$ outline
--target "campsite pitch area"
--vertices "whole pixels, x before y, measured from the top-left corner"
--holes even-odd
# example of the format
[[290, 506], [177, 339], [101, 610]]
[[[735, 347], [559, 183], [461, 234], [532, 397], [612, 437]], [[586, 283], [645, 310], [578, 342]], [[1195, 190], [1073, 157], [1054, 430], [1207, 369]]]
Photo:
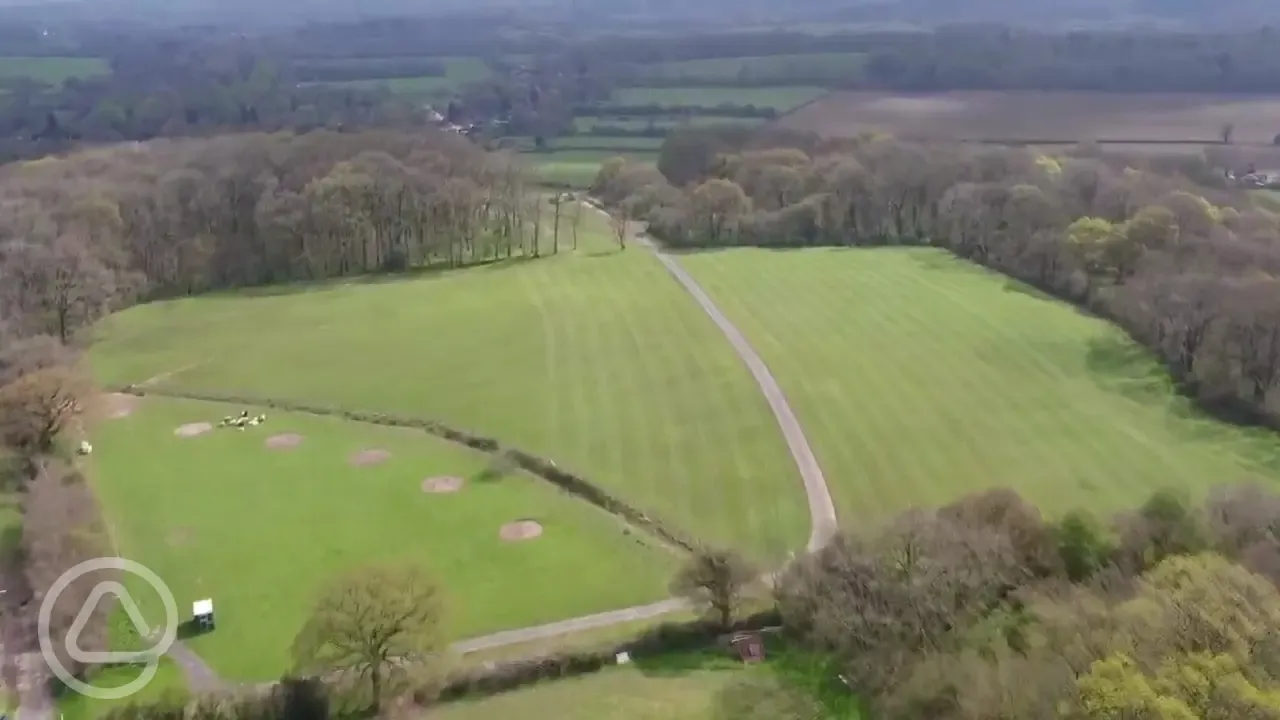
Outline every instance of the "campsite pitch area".
[[959, 92], [915, 94], [851, 91], [833, 93], [796, 111], [782, 120], [784, 126], [831, 136], [845, 136], [870, 131], [890, 133], [896, 136], [971, 140], [1054, 141], [1119, 140], [1164, 141], [1174, 143], [1218, 143], [1223, 125], [1234, 124], [1234, 142], [1242, 144], [1271, 144], [1279, 129], [1273, 120], [1280, 111], [1280, 97], [1203, 94], [1136, 94], [1069, 92]]
[[239, 397], [274, 398], [432, 418], [543, 456], [618, 495], [632, 505], [704, 541], [737, 546], [762, 557], [777, 559], [802, 546], [810, 528], [804, 491], [781, 434], [757, 386], [718, 329], [651, 254], [636, 246], [619, 252], [604, 219], [588, 207], [583, 211], [579, 251], [572, 251], [565, 220], [560, 255], [415, 277], [369, 279], [159, 302], [131, 309], [106, 320], [90, 356], [96, 373], [108, 384], [136, 383], [158, 375], [155, 389], [229, 394]]
[[1115, 328], [997, 275], [933, 249], [819, 249], [782, 252], [740, 249], [680, 256], [680, 261], [753, 343], [788, 395], [823, 467], [845, 527], [883, 520], [912, 506], [944, 503], [982, 488], [1011, 486], [1052, 516], [1081, 505], [1100, 511], [1131, 507], [1159, 487], [1181, 487], [1196, 492], [1216, 483], [1280, 478], [1280, 443], [1271, 434], [1235, 428], [1198, 415], [1174, 393], [1162, 368]]
[[[409, 559], [421, 561], [438, 578], [447, 598], [446, 626], [454, 639], [578, 616], [661, 599], [680, 556], [604, 512], [562, 492], [542, 480], [521, 474], [486, 477], [487, 457], [415, 430], [367, 425], [329, 417], [266, 411], [267, 423], [243, 431], [222, 427], [190, 438], [174, 435], [177, 427], [196, 422], [213, 422], [240, 411], [240, 406], [145, 397], [128, 417], [103, 421], [94, 429], [91, 474], [119, 552], [153, 569], [174, 591], [181, 617], [188, 617], [193, 600], [214, 599], [218, 629], [188, 641], [193, 648], [228, 680], [274, 679], [289, 667], [288, 648], [312, 604], [317, 587], [338, 572], [361, 563]], [[543, 532], [535, 538], [514, 542], [500, 537], [503, 525], [522, 520], [535, 520]], [[301, 440], [287, 447], [267, 447], [267, 438], [295, 433]], [[424, 479], [461, 477], [461, 487], [432, 488]], [[160, 609], [142, 593], [140, 602], [148, 616], [160, 617]]]

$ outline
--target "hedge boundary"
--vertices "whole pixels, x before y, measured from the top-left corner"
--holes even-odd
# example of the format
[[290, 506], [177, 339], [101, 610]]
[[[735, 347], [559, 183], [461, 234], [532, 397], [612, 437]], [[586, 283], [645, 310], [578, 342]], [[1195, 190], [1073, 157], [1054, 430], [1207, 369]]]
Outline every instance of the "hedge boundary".
[[666, 542], [688, 552], [693, 552], [703, 544], [667, 523], [631, 506], [619, 498], [578, 475], [559, 468], [551, 461], [517, 448], [504, 446], [496, 439], [464, 431], [433, 420], [383, 413], [350, 410], [276, 399], [200, 393], [158, 391], [133, 384], [108, 390], [138, 397], [153, 395], [161, 397], [264, 407], [277, 410], [323, 416], [336, 416], [353, 421], [383, 426], [412, 428], [493, 456], [509, 458], [518, 467]]
[[617, 664], [617, 654], [628, 652], [634, 661], [670, 653], [706, 649], [724, 641], [734, 633], [745, 631], [775, 631], [782, 623], [777, 609], [769, 609], [741, 618], [726, 628], [707, 619], [679, 622], [664, 622], [625, 640], [582, 649], [555, 652], [456, 671], [448, 676], [441, 690], [430, 695], [415, 693], [414, 702], [423, 706], [460, 700], [493, 696], [547, 680], [561, 679], [590, 674]]

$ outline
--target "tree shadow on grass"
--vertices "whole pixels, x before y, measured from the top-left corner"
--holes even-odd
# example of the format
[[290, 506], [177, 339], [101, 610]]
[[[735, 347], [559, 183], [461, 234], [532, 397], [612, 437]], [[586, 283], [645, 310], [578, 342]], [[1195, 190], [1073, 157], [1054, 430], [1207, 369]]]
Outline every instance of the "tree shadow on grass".
[[1186, 400], [1178, 396], [1176, 387], [1166, 370], [1149, 351], [1117, 332], [1107, 332], [1088, 341], [1085, 360], [1085, 366], [1090, 376], [1099, 387], [1138, 402], [1164, 405], [1182, 418], [1195, 411]]
[[1003, 289], [1005, 292], [1024, 295], [1030, 297], [1043, 301], [1057, 303], [1061, 302], [1060, 300], [1049, 293], [1017, 280], [1007, 279], [1003, 284]]
[[[920, 269], [952, 274], [959, 273], [972, 275], [977, 274], [989, 274], [991, 271], [974, 262], [962, 259], [948, 251], [936, 248], [930, 249], [922, 249], [915, 246], [907, 246], [917, 250], [908, 255]], [[903, 250], [903, 246], [878, 246], [865, 249], [893, 252]]]
[[1092, 380], [1102, 389], [1163, 413], [1166, 428], [1181, 442], [1211, 446], [1228, 451], [1245, 463], [1269, 474], [1280, 474], [1280, 437], [1274, 429], [1260, 424], [1256, 418], [1231, 407], [1205, 407], [1197, 404], [1191, 395], [1196, 389], [1178, 384], [1152, 353], [1116, 331], [1104, 334], [1089, 341], [1085, 359], [1085, 366]]

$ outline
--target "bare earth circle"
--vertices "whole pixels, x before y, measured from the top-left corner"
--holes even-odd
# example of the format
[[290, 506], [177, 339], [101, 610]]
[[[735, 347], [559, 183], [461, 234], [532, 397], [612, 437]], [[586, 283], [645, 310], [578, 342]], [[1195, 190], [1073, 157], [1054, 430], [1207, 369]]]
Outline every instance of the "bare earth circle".
[[111, 419], [121, 419], [127, 417], [132, 414], [138, 402], [138, 398], [132, 395], [121, 393], [111, 393], [103, 396], [103, 402], [107, 417]]
[[421, 486], [422, 491], [426, 493], [451, 493], [459, 491], [462, 487], [464, 483], [462, 478], [454, 476], [442, 476], [427, 479], [422, 481]]
[[391, 456], [391, 452], [380, 449], [365, 449], [351, 455], [348, 461], [355, 466], [366, 466], [380, 463], [388, 460]]
[[541, 535], [543, 531], [542, 527], [538, 522], [531, 520], [519, 520], [502, 526], [499, 532], [500, 539], [504, 541], [511, 542], [529, 540], [537, 537]]
[[302, 435], [291, 433], [272, 435], [265, 440], [265, 446], [269, 449], [289, 449], [294, 448], [301, 444], [303, 437]]
[[209, 423], [205, 422], [199, 423], [191, 423], [180, 426], [173, 433], [179, 437], [194, 437], [211, 431], [213, 426]]

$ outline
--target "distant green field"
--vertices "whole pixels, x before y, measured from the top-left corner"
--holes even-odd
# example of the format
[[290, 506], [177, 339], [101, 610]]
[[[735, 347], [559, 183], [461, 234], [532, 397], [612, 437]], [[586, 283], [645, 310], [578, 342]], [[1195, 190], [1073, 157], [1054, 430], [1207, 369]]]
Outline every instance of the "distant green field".
[[1159, 364], [1115, 327], [936, 249], [821, 249], [785, 251], [738, 249], [680, 256], [680, 261], [753, 343], [793, 405], [829, 481], [844, 528], [882, 521], [910, 507], [942, 503], [987, 487], [1012, 487], [1051, 516], [1081, 505], [1103, 512], [1134, 506], [1159, 487], [1179, 487], [1197, 495], [1216, 483], [1257, 480], [1266, 484], [1280, 483], [1280, 441], [1274, 433], [1224, 424], [1197, 413], [1176, 390]]
[[[190, 438], [175, 437], [175, 429], [188, 423], [211, 422], [240, 411], [239, 406], [148, 397], [127, 418], [102, 421], [94, 431], [91, 476], [120, 552], [157, 572], [174, 592], [180, 610], [206, 596], [218, 603], [218, 630], [187, 643], [223, 675], [234, 680], [269, 680], [288, 670], [288, 650], [321, 584], [339, 572], [361, 563], [410, 559], [423, 563], [440, 582], [447, 602], [447, 635], [455, 639], [578, 616], [662, 599], [679, 557], [647, 536], [628, 531], [607, 513], [527, 474], [486, 477], [487, 457], [419, 431], [267, 410], [267, 424], [243, 431], [227, 428]], [[543, 535], [522, 543], [505, 542], [498, 535], [504, 525], [525, 518], [541, 524]], [[420, 484], [432, 477], [459, 477], [466, 483], [455, 493], [427, 493]], [[365, 449], [386, 450], [391, 456], [377, 465], [354, 467], [349, 456]], [[279, 434], [300, 434], [301, 443], [290, 449], [268, 449], [266, 439]], [[144, 594], [138, 600], [146, 613], [156, 609]]]
[[106, 62], [99, 58], [71, 57], [32, 57], [0, 56], [0, 78], [15, 77], [27, 77], [54, 85], [59, 85], [67, 79], [74, 77], [85, 77], [108, 74], [110, 69]]
[[[446, 76], [429, 76], [355, 80], [327, 83], [332, 86], [362, 88], [387, 87], [392, 93], [413, 96], [427, 96], [453, 90], [466, 83], [482, 80], [491, 74], [491, 70], [480, 57], [446, 57], [440, 59], [446, 66]], [[354, 59], [346, 62], [357, 63], [363, 59]]]
[[584, 188], [590, 185], [597, 175], [601, 163], [610, 158], [622, 155], [636, 162], [656, 163], [658, 152], [641, 150], [622, 152], [599, 150], [570, 150], [546, 153], [531, 153], [526, 156], [531, 164], [534, 175], [538, 180], [557, 185], [565, 185], [577, 188]]
[[623, 88], [614, 92], [612, 102], [619, 105], [695, 106], [711, 109], [723, 104], [744, 105], [773, 108], [781, 114], [823, 95], [826, 91], [819, 87], [802, 87], [780, 86], [775, 87], [740, 88], [728, 87], [705, 87]]
[[646, 81], [668, 81], [679, 80], [701, 82], [748, 80], [759, 82], [775, 82], [783, 86], [797, 78], [830, 86], [836, 86], [856, 75], [864, 63], [866, 56], [861, 53], [820, 53], [755, 57], [723, 58], [659, 63], [641, 67], [641, 76]]
[[758, 125], [767, 122], [762, 118], [749, 118], [700, 115], [682, 116], [627, 117], [611, 116], [581, 116], [574, 119], [575, 129], [579, 132], [588, 132], [592, 127], [603, 126], [615, 127], [629, 130], [642, 130], [652, 127], [668, 131], [684, 124], [697, 125]]
[[662, 145], [663, 137], [612, 136], [579, 135], [556, 138], [553, 142], [553, 148], [573, 149], [584, 148], [589, 149], [606, 148], [629, 152], [637, 150], [650, 150], [655, 151]]

